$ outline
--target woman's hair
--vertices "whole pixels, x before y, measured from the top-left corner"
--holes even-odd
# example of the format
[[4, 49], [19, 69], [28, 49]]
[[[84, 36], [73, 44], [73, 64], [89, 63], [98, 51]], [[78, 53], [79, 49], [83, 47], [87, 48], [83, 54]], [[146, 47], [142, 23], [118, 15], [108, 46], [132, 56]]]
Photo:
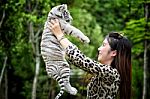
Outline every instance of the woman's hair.
[[107, 40], [111, 48], [111, 50], [116, 50], [117, 52], [117, 54], [114, 59], [112, 63], [111, 64], [112, 67], [117, 69], [121, 77], [120, 90], [120, 98], [123, 99], [130, 99], [131, 97], [131, 71], [132, 73], [131, 68], [131, 44], [129, 40], [125, 37], [116, 32], [110, 32], [106, 37]]

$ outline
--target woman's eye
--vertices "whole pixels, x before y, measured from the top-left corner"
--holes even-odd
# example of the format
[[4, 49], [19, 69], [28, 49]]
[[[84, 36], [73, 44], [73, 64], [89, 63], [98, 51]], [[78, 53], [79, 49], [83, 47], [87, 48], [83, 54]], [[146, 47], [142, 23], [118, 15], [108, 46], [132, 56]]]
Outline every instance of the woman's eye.
[[102, 46], [105, 46], [105, 43], [103, 43]]

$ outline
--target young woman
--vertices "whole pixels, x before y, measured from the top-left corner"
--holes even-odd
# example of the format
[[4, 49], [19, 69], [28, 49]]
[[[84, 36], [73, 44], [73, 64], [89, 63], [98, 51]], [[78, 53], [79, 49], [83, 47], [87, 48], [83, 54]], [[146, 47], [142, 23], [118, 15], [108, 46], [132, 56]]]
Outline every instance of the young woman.
[[60, 43], [61, 43], [62, 47], [66, 49], [66, 54], [69, 58], [70, 61], [76, 66], [82, 69], [87, 72], [91, 73], [93, 76], [91, 81], [88, 85], [87, 90], [87, 99], [115, 99], [117, 95], [118, 91], [120, 94], [120, 99], [130, 99], [131, 93], [131, 45], [129, 41], [126, 37], [121, 36], [120, 34], [116, 32], [112, 32], [107, 35], [104, 40], [102, 44], [98, 49], [99, 53], [98, 58], [98, 62], [95, 61], [86, 56], [73, 44], [66, 38], [64, 36], [63, 32], [61, 31], [59, 23], [57, 19], [55, 20], [51, 20], [50, 24], [49, 22], [50, 28]]

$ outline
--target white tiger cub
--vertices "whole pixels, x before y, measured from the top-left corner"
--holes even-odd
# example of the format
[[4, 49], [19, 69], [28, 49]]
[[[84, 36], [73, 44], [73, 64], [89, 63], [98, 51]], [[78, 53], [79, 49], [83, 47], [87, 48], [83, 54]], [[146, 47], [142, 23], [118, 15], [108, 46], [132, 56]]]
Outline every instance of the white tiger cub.
[[65, 90], [69, 93], [73, 95], [75, 95], [77, 92], [76, 88], [72, 87], [70, 84], [70, 69], [69, 65], [65, 59], [65, 53], [64, 49], [63, 49], [58, 41], [49, 28], [48, 22], [52, 19], [58, 18], [62, 31], [64, 31], [65, 34], [71, 35], [78, 38], [83, 42], [88, 43], [90, 42], [89, 38], [82, 33], [81, 31], [70, 24], [72, 19], [72, 18], [67, 8], [67, 5], [65, 4], [61, 4], [63, 5], [59, 5], [52, 8], [48, 15], [47, 19], [45, 23], [44, 28], [42, 35], [41, 44], [41, 54], [46, 65], [46, 70], [49, 76], [56, 80], [58, 83], [60, 87], [60, 91], [55, 98], [56, 99], [57, 99], [64, 93], [64, 89]]

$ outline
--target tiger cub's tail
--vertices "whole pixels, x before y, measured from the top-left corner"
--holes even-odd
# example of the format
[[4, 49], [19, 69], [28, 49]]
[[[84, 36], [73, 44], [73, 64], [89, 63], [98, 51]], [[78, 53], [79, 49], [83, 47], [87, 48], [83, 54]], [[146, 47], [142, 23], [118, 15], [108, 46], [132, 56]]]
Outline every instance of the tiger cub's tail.
[[56, 80], [57, 80], [60, 87], [60, 91], [55, 98], [55, 99], [59, 99], [60, 95], [61, 97], [62, 95], [64, 92], [64, 90], [65, 88], [63, 79], [56, 75], [55, 76]]

